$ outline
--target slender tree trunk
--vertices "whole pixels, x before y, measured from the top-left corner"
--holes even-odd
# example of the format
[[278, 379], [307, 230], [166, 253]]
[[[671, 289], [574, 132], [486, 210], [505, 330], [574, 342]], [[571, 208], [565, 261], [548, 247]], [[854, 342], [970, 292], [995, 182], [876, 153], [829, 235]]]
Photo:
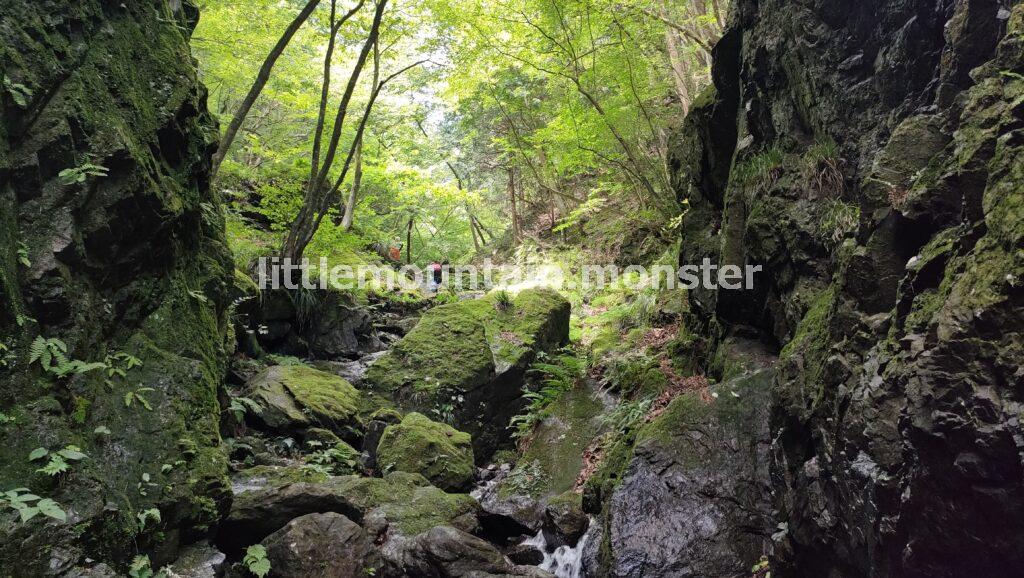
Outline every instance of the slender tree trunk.
[[331, 10], [330, 33], [323, 68], [323, 80], [317, 122], [315, 129], [311, 160], [310, 181], [314, 180], [319, 171], [319, 166], [323, 135], [330, 95], [331, 71], [333, 63], [333, 57], [338, 33], [342, 25], [357, 12], [360, 10], [366, 0], [361, 0], [339, 20], [335, 21], [336, 11], [336, 0], [332, 0]]
[[406, 236], [406, 260], [407, 264], [412, 264], [412, 234], [414, 226], [414, 216], [410, 216], [407, 227]]
[[[330, 142], [321, 167], [315, 178], [307, 183], [302, 206], [286, 237], [282, 250], [282, 257], [299, 260], [320, 223], [325, 204], [325, 199], [329, 200], [332, 189], [326, 189], [324, 186], [335, 159], [346, 115], [358, 81], [372, 47], [376, 44], [384, 11], [388, 0], [378, 0], [369, 34], [360, 52], [339, 105]], [[360, 129], [364, 126], [366, 115], [372, 105], [372, 101], [367, 107]], [[353, 152], [350, 148], [350, 154], [346, 162], [347, 166]]]
[[354, 162], [355, 164], [353, 182], [349, 192], [348, 199], [345, 205], [341, 226], [343, 231], [347, 231], [351, 230], [353, 223], [355, 209], [363, 175], [362, 162], [362, 154], [363, 144], [361, 138], [356, 149]]
[[514, 167], [508, 167], [508, 192], [509, 196], [512, 220], [513, 236], [513, 241], [519, 241], [521, 238], [521, 226], [516, 197], [515, 174]]
[[269, 79], [272, 70], [276, 62], [298, 30], [305, 22], [317, 7], [320, 0], [309, 0], [302, 10], [286, 29], [265, 60], [258, 73], [255, 81], [246, 95], [228, 126], [212, 159], [211, 181], [215, 178], [223, 161], [244, 121]]
[[665, 34], [666, 46], [673, 74], [672, 75], [677, 94], [683, 109], [684, 116], [689, 113], [691, 98], [687, 82], [688, 73], [687, 64], [681, 57], [675, 31], [670, 28], [666, 27]]

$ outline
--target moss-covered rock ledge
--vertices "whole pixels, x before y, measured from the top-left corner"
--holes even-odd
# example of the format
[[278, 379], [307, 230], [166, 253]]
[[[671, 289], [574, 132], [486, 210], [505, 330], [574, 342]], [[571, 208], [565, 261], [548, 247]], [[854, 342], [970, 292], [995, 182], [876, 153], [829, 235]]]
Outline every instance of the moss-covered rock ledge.
[[[149, 554], [154, 568], [169, 562], [179, 545], [200, 538], [215, 526], [229, 500], [226, 457], [220, 448], [218, 391], [225, 369], [232, 261], [225, 242], [221, 198], [209, 186], [209, 153], [216, 143], [216, 127], [206, 108], [206, 90], [199, 81], [187, 41], [199, 14], [192, 0], [133, 2], [10, 0], [0, 5], [0, 58], [4, 87], [0, 102], [0, 339], [4, 352], [0, 380], [0, 493], [23, 487], [60, 505], [67, 519], [36, 516], [24, 524], [6, 505], [0, 513], [0, 576], [83, 575], [101, 563], [123, 574], [134, 555]], [[30, 344], [42, 337], [70, 359], [96, 364], [67, 375], [31, 361]], [[51, 476], [38, 471], [44, 460], [29, 460], [30, 452], [65, 450], [76, 458], [66, 472]]]
[[507, 447], [511, 440], [506, 429], [510, 418], [522, 408], [521, 389], [525, 372], [539, 351], [552, 351], [568, 341], [570, 304], [556, 292], [548, 289], [530, 289], [520, 293], [503, 306], [494, 294], [478, 300], [460, 302], [435, 308], [424, 315], [418, 325], [387, 354], [369, 368], [364, 385], [391, 398], [403, 409], [415, 410], [451, 423], [458, 429], [471, 434], [477, 461], [486, 460], [500, 447]]

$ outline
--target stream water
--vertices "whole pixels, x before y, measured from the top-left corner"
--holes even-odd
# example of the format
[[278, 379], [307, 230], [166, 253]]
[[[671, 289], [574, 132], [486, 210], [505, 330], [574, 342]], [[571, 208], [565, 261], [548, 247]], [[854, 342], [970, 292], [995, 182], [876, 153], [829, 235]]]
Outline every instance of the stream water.
[[535, 547], [542, 552], [544, 557], [540, 568], [553, 574], [558, 578], [582, 578], [582, 562], [584, 550], [593, 532], [593, 521], [591, 527], [574, 547], [566, 546], [550, 549], [542, 531], [532, 538], [525, 540], [523, 544]]

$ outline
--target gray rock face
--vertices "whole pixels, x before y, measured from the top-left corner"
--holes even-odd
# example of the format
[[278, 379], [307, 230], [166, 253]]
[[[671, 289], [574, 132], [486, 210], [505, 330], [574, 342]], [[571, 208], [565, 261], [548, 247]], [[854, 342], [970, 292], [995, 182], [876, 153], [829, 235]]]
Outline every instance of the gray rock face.
[[[0, 568], [33, 577], [59, 574], [77, 566], [103, 561], [116, 568], [138, 550], [150, 552], [154, 567], [173, 561], [177, 544], [198, 540], [227, 507], [227, 459], [217, 446], [220, 411], [216, 394], [226, 366], [225, 340], [233, 264], [226, 245], [220, 194], [209, 187], [209, 158], [218, 136], [187, 44], [199, 14], [194, 1], [80, 2], [11, 0], [0, 3], [0, 47], [5, 88], [0, 113], [0, 340], [17, 358], [0, 379], [0, 407], [19, 416], [19, 426], [0, 433], [0, 486], [6, 490], [33, 484], [32, 492], [56, 500], [71, 516], [67, 525], [42, 521], [0, 529]], [[96, 381], [80, 375], [56, 387], [26, 363], [30, 343], [38, 334], [65, 343], [69, 358], [93, 363], [123, 351], [143, 361], [115, 384], [118, 393], [97, 395]], [[74, 442], [89, 456], [71, 483], [42, 488], [24, 463], [27, 451]], [[136, 535], [122, 489], [136, 486], [145, 473], [160, 490], [132, 496], [133, 513], [160, 507], [164, 519]], [[120, 401], [128, 391], [141, 391], [152, 411]], [[102, 423], [114, 432], [102, 440], [91, 432]], [[177, 464], [172, 472], [161, 472], [162, 464]]]
[[380, 565], [372, 541], [358, 524], [337, 513], [311, 514], [294, 519], [284, 527], [267, 537], [263, 542], [272, 565], [273, 575], [280, 578], [307, 578], [311, 577], [338, 578], [348, 578], [367, 575], [367, 570], [375, 569]]
[[773, 373], [768, 371], [728, 382], [712, 389], [717, 398], [706, 402], [695, 394], [685, 394], [671, 403], [664, 413], [642, 429], [626, 474], [609, 501], [602, 527], [607, 536], [608, 550], [603, 556], [598, 548], [584, 549], [585, 567], [594, 575], [635, 578], [687, 577], [726, 578], [743, 575], [764, 553], [764, 540], [770, 529], [768, 478], [768, 403]]
[[[773, 545], [772, 576], [861, 576], [942, 577], [1019, 575], [1024, 559], [1024, 496], [1020, 412], [1024, 276], [1021, 171], [1023, 165], [1021, 83], [1004, 80], [1024, 72], [1024, 4], [992, 1], [742, 1], [734, 4], [728, 30], [715, 51], [714, 88], [696, 108], [675, 140], [675, 187], [691, 204], [684, 223], [683, 263], [699, 263], [704, 256], [719, 264], [762, 264], [765, 268], [753, 291], [694, 291], [694, 320], [714, 352], [722, 335], [759, 333], [782, 348], [771, 404], [771, 468], [777, 531]], [[821, 187], [822, 150], [830, 149], [832, 186]]]
[[451, 527], [436, 527], [407, 540], [394, 540], [385, 547], [384, 552], [386, 559], [386, 576], [397, 578], [412, 576], [427, 578], [476, 578], [516, 576], [536, 578], [543, 578], [552, 576], [536, 567], [516, 566], [492, 545], [485, 541]]

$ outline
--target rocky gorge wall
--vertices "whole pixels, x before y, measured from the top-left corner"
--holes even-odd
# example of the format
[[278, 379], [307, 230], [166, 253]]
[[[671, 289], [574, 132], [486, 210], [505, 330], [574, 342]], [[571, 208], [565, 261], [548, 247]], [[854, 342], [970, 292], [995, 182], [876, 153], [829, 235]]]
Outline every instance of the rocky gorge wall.
[[1024, 303], [1024, 4], [1014, 0], [872, 0], [854, 3], [835, 0], [737, 0], [726, 31], [714, 52], [714, 87], [704, 94], [674, 139], [674, 187], [690, 207], [683, 224], [682, 262], [764, 266], [754, 291], [694, 291], [692, 324], [699, 329], [708, 373], [729, 373], [720, 352], [742, 338], [755, 338], [780, 354], [770, 400], [770, 450], [772, 537], [766, 540], [774, 576], [1017, 576], [1024, 565], [1024, 471], [1021, 415]]
[[[217, 135], [187, 42], [199, 13], [190, 0], [56, 2], [10, 0], [0, 5], [0, 49], [3, 83], [0, 110], [0, 387], [0, 492], [22, 487], [57, 502], [68, 516], [65, 524], [40, 515], [23, 524], [6, 508], [0, 519], [0, 575], [40, 576], [79, 572], [86, 559], [124, 563], [140, 550], [152, 552], [154, 568], [172, 556], [177, 546], [210, 530], [228, 507], [227, 459], [220, 447], [218, 389], [225, 371], [232, 264], [224, 239], [221, 202], [208, 183], [209, 160]], [[73, 445], [68, 471], [50, 476], [37, 470], [47, 462], [28, 458], [39, 447], [54, 453]], [[88, 571], [101, 575], [110, 571], [103, 564]], [[30, 362], [43, 347], [52, 353]], [[156, 508], [161, 517], [138, 517]]]

